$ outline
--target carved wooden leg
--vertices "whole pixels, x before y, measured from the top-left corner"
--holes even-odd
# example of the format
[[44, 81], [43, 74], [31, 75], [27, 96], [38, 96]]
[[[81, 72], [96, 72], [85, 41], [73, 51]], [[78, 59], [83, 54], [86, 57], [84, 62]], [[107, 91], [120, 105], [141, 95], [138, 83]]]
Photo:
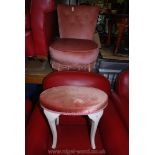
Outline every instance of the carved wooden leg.
[[44, 109], [45, 116], [46, 116], [50, 126], [50, 128], [52, 132], [53, 137], [53, 141], [52, 148], [55, 149], [56, 148], [57, 140], [57, 134], [56, 125], [56, 121], [58, 124], [58, 119], [60, 114], [55, 113], [48, 111]]
[[103, 113], [103, 111], [98, 111], [100, 112], [93, 113], [88, 115], [88, 117], [92, 120], [91, 123], [91, 131], [90, 135], [91, 145], [92, 149], [96, 149], [95, 142], [95, 136], [98, 124], [99, 121]]

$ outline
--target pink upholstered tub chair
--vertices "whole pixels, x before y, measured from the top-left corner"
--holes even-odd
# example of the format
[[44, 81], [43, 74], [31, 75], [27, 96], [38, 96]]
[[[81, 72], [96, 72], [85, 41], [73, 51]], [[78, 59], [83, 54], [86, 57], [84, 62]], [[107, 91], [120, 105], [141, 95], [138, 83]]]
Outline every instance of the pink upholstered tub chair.
[[93, 37], [95, 30], [97, 17], [99, 12], [99, 8], [94, 6], [83, 6], [85, 5], [77, 6], [71, 6], [59, 4], [57, 8], [58, 15], [58, 19], [60, 38], [50, 45], [49, 49], [51, 58], [51, 62], [52, 68], [59, 71], [62, 70], [83, 70], [90, 71], [92, 70], [94, 66], [99, 52], [98, 45], [93, 41]]

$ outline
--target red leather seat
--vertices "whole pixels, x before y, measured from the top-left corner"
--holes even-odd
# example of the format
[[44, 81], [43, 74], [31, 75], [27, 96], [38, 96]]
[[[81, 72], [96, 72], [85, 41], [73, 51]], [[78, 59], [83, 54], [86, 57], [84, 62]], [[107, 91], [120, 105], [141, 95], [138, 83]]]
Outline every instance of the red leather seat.
[[57, 12], [58, 10], [58, 19], [59, 27], [60, 39], [51, 44], [50, 49], [49, 47], [51, 58], [51, 63], [53, 68], [57, 70], [89, 70], [93, 68], [98, 55], [99, 50], [98, 49], [98, 45], [93, 41], [93, 35], [95, 31], [96, 22], [98, 13], [99, 11], [98, 7], [86, 6], [76, 6], [58, 5]]

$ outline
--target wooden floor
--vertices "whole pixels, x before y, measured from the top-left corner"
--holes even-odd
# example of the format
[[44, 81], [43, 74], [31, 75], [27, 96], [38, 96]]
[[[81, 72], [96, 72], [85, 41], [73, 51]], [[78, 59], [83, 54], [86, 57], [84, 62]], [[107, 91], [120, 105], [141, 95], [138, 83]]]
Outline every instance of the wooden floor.
[[42, 84], [42, 81], [47, 74], [51, 72], [52, 72], [52, 68], [51, 68], [49, 63], [48, 60], [41, 61], [36, 59], [32, 59], [30, 60], [26, 60], [25, 71], [25, 81], [26, 83], [35, 84]]
[[124, 54], [123, 56], [123, 54], [119, 54], [119, 53], [116, 55], [114, 55], [111, 48], [102, 47], [102, 49], [100, 49], [100, 53], [101, 57], [105, 59], [118, 60], [129, 60], [129, 56]]

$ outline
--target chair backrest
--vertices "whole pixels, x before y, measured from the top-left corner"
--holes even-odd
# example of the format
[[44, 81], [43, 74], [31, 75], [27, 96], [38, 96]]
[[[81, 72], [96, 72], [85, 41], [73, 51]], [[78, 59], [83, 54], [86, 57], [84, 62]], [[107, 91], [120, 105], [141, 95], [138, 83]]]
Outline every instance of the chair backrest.
[[104, 76], [97, 74], [89, 72], [75, 71], [62, 71], [58, 72], [54, 72], [47, 75], [43, 81], [43, 88], [46, 89], [53, 87], [60, 86], [68, 85], [79, 86], [85, 86], [92, 87], [100, 89], [104, 91], [109, 95], [110, 93], [110, 84], [109, 82]]
[[97, 18], [99, 12], [99, 8], [95, 6], [88, 6], [84, 5], [78, 6], [71, 6], [60, 4], [57, 8], [58, 16], [58, 20], [59, 28], [60, 38], [70, 38], [83, 39], [87, 39], [91, 40], [93, 39], [93, 35], [95, 31], [96, 24]]
[[54, 39], [55, 35], [56, 28], [55, 27], [57, 23], [56, 16], [56, 4], [55, 0], [31, 0], [31, 25], [32, 29], [34, 46], [35, 50], [35, 56], [43, 56], [47, 57], [48, 56], [48, 52], [49, 44], [50, 46], [52, 40]]

